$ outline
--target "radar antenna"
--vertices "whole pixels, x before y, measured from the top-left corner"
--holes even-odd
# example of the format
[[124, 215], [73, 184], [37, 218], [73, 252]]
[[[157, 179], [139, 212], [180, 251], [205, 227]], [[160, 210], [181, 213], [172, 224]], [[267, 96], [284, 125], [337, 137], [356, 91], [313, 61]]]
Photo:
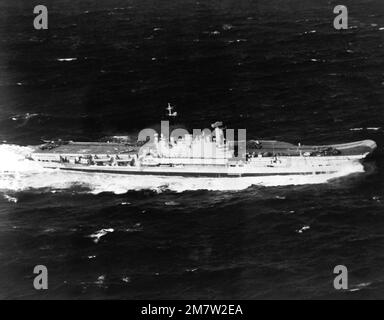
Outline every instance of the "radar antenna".
[[168, 103], [168, 107], [166, 109], [168, 112], [167, 116], [168, 115], [170, 117], [175, 117], [177, 116], [177, 112], [172, 110], [174, 109], [174, 107], [170, 105], [172, 104]]

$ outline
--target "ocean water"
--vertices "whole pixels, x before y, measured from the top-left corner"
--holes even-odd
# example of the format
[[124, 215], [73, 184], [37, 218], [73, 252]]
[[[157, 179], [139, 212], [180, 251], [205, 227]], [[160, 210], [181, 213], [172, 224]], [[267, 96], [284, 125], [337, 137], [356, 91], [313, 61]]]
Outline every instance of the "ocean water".
[[[49, 13], [49, 30], [33, 29], [33, 7], [29, 1], [2, 0], [0, 4], [0, 298], [5, 299], [102, 299], [221, 299], [353, 299], [382, 298], [384, 293], [384, 160], [382, 151], [384, 121], [384, 4], [382, 0], [343, 1], [349, 11], [349, 30], [333, 30], [333, 8], [339, 3], [335, 1], [263, 0], [255, 1], [123, 0], [45, 0]], [[68, 173], [45, 170], [24, 159], [30, 148], [45, 139], [99, 140], [112, 135], [134, 135], [143, 128], [159, 125], [169, 101], [177, 107], [179, 125], [202, 129], [219, 119], [232, 128], [246, 128], [248, 139], [265, 138], [305, 144], [323, 144], [372, 139], [379, 145], [378, 152], [362, 167], [350, 168], [336, 176], [212, 179], [195, 178], [129, 177]], [[49, 274], [49, 290], [39, 292], [33, 288], [33, 267], [45, 264]], [[349, 290], [336, 291], [333, 286], [335, 265], [345, 265], [349, 272]]]

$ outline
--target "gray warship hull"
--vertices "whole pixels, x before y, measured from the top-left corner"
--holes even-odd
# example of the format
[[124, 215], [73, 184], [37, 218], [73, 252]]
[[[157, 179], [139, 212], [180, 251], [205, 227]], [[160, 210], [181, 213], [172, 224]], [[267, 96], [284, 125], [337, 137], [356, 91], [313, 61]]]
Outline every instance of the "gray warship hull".
[[350, 143], [320, 146], [297, 146], [284, 142], [265, 140], [247, 142], [247, 154], [241, 158], [222, 156], [211, 157], [176, 156], [172, 155], [164, 156], [149, 154], [140, 157], [140, 148], [126, 143], [70, 142], [61, 144], [49, 143], [39, 147], [30, 155], [29, 159], [39, 162], [45, 168], [79, 172], [133, 175], [177, 176], [190, 177], [253, 177], [264, 176], [297, 175], [330, 174], [348, 170], [350, 166], [361, 162], [374, 152], [377, 146], [373, 140], [367, 140]]

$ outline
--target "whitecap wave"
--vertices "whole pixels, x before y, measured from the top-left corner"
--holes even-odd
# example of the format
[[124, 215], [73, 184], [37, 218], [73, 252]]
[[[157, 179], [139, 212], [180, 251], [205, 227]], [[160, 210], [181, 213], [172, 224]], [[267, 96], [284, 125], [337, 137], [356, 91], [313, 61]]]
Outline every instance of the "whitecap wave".
[[100, 240], [100, 238], [106, 235], [106, 234], [114, 232], [114, 229], [112, 228], [106, 228], [108, 229], [103, 229], [99, 230], [93, 234], [89, 235], [88, 237], [93, 239], [94, 243], [96, 243], [97, 244]]
[[295, 231], [298, 233], [304, 233], [302, 232], [306, 231], [310, 229], [310, 226], [304, 226], [298, 230]]
[[6, 194], [4, 194], [4, 199], [5, 199], [9, 202], [13, 203], [17, 203], [18, 201], [19, 200], [15, 197], [10, 196]]
[[38, 163], [24, 158], [32, 152], [34, 148], [12, 145], [0, 145], [0, 190], [20, 191], [32, 189], [45, 189], [56, 190], [69, 189], [75, 187], [83, 187], [84, 191], [96, 194], [104, 192], [111, 192], [117, 194], [123, 194], [132, 190], [151, 190], [160, 193], [166, 190], [178, 192], [201, 190], [218, 191], [237, 191], [246, 189], [253, 185], [270, 187], [275, 186], [314, 184], [321, 184], [326, 183], [330, 180], [358, 172], [364, 172], [364, 168], [360, 163], [347, 165], [342, 171], [334, 174], [308, 175], [293, 175], [285, 176], [222, 178], [192, 177], [193, 178], [158, 176], [132, 176], [128, 175], [67, 172], [53, 169], [45, 169]]
[[365, 130], [370, 131], [377, 131], [381, 130], [381, 127], [368, 127], [364, 128], [362, 127], [358, 127], [356, 128], [351, 128], [348, 130], [353, 131], [361, 131]]
[[361, 283], [354, 286], [348, 291], [352, 292], [359, 291], [365, 288], [370, 286], [373, 283], [369, 282], [365, 282], [367, 283]]
[[[36, 113], [27, 113], [23, 114], [20, 114], [14, 115], [10, 118], [12, 121], [23, 120], [28, 120], [32, 118], [34, 118], [40, 116], [40, 114]], [[22, 83], [18, 83], [18, 85], [22, 85]]]
[[172, 201], [168, 201], [164, 203], [166, 204], [164, 205], [169, 206], [177, 206], [181, 204], [178, 202]]
[[56, 60], [60, 62], [66, 62], [75, 61], [78, 59], [74, 57], [69, 57], [71, 58], [57, 58]]

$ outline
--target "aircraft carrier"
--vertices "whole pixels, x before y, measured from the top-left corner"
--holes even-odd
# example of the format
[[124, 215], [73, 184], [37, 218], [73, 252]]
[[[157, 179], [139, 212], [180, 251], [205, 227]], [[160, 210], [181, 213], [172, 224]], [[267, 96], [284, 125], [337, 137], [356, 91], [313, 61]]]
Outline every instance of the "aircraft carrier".
[[[330, 174], [342, 171], [349, 165], [361, 162], [374, 152], [377, 146], [373, 140], [366, 140], [349, 143], [315, 146], [296, 145], [285, 142], [270, 140], [233, 141], [226, 139], [221, 123], [212, 124], [213, 130], [212, 135], [206, 134], [194, 135], [186, 134], [182, 137], [168, 137], [155, 133], [149, 141], [141, 144], [129, 142], [122, 137], [113, 142], [97, 142], [49, 141], [39, 146], [29, 155], [28, 159], [38, 162], [45, 168], [85, 172], [136, 175], [181, 176], [206, 177], [239, 177], [262, 176]], [[242, 143], [245, 148], [239, 148]], [[175, 115], [169, 111], [170, 116]]]

